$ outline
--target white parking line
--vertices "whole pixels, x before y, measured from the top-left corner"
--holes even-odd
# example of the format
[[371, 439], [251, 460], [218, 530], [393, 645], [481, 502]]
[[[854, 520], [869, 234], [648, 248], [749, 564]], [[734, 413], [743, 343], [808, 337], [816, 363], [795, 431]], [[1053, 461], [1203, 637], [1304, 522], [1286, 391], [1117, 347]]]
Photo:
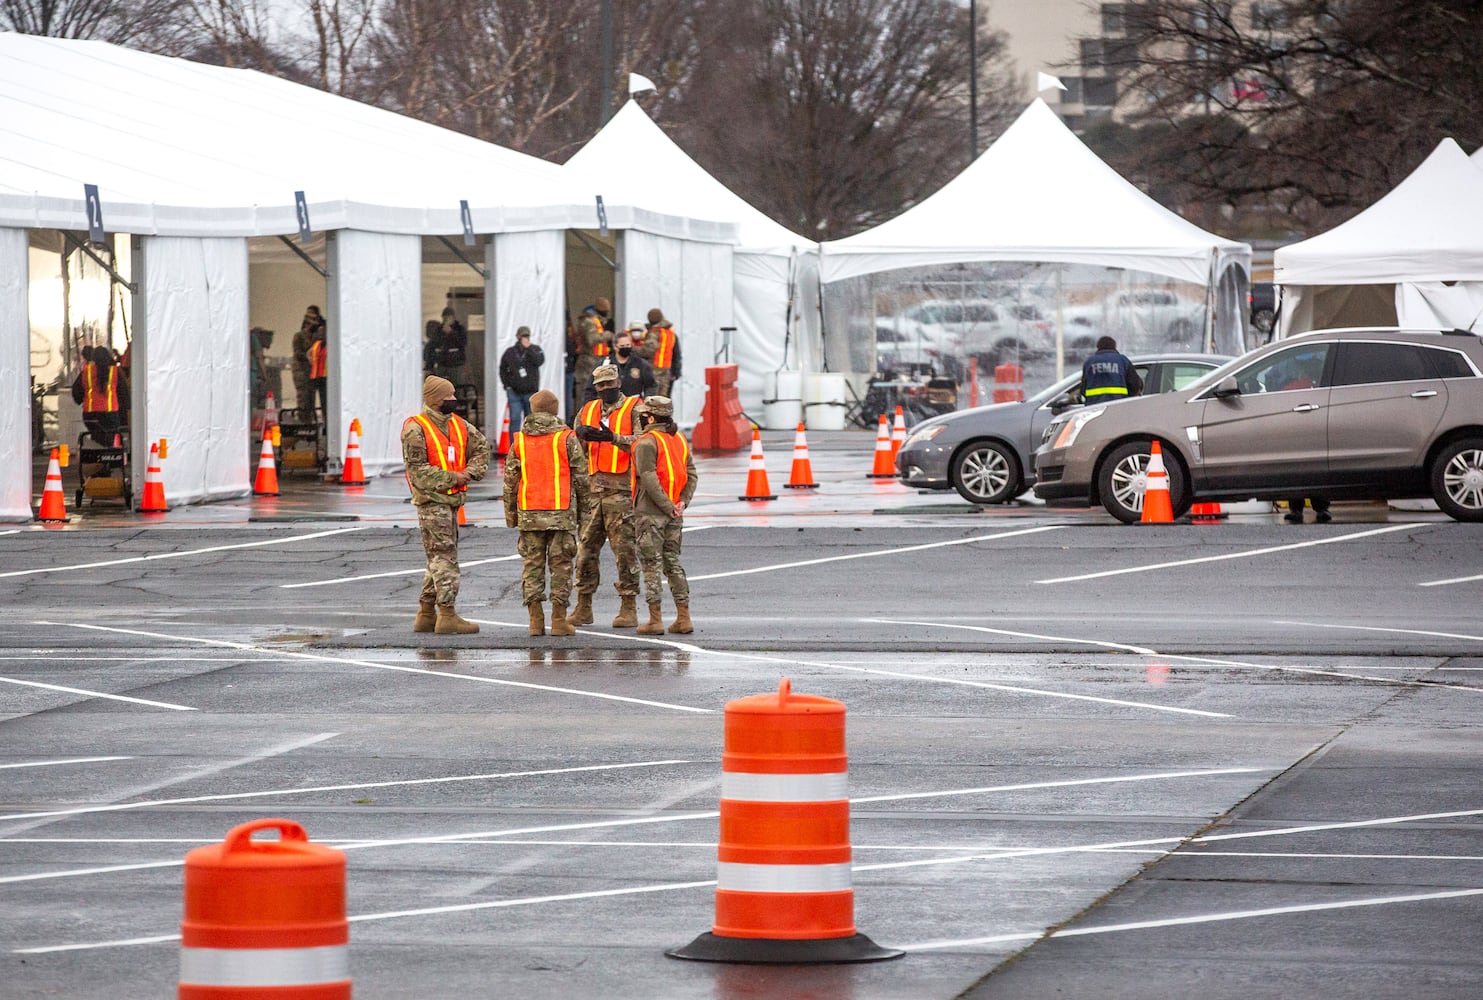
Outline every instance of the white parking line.
[[130, 760], [135, 758], [128, 756], [102, 756], [96, 757], [75, 758], [18, 763], [0, 764], [0, 769], [11, 769], [102, 762]]
[[20, 533], [21, 529], [11, 529], [7, 530], [0, 531], [0, 536], [9, 535]]
[[1351, 541], [1392, 532], [1415, 530], [1424, 526], [1413, 524], [1399, 524], [1333, 537], [1329, 537], [1296, 543], [1239, 552], [1185, 559], [1142, 566], [1136, 566], [1034, 581], [1038, 584], [1058, 584], [1213, 562], [1253, 557], [1272, 553]]
[[1421, 587], [1431, 587], [1442, 586], [1460, 583], [1483, 581], [1483, 574], [1477, 574], [1475, 575], [1448, 579], [1425, 582], [1416, 584]]
[[6, 677], [0, 677], [0, 682], [86, 696], [90, 698], [100, 698], [177, 711], [196, 711], [193, 707], [95, 691], [90, 690]]
[[1458, 639], [1483, 642], [1483, 635], [1387, 627], [1337, 624], [1277, 620], [1275, 624], [1339, 630], [1352, 630]]
[[238, 549], [297, 543], [307, 540], [352, 532], [367, 530], [368, 526], [357, 526], [253, 542], [208, 547], [198, 549], [161, 553], [81, 564], [23, 570], [0, 573], [0, 578], [16, 577], [47, 573], [97, 568], [184, 557]]
[[714, 710], [582, 690], [464, 674], [343, 657], [294, 651], [274, 650], [231, 641], [77, 623], [37, 621], [37, 625], [75, 628], [235, 649], [265, 655], [346, 665], [480, 683], [557, 693], [700, 714], [714, 714]]
[[1057, 524], [1002, 532], [947, 541], [791, 562], [709, 574], [688, 576], [689, 581], [693, 582], [760, 573], [842, 561], [898, 555], [907, 553], [994, 540], [1057, 530], [1063, 527]]

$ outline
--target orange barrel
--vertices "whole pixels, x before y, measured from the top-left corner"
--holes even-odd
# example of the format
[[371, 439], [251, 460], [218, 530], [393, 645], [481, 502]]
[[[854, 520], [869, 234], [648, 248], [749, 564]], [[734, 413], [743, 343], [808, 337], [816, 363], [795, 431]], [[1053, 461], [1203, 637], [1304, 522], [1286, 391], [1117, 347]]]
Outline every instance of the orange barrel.
[[1009, 363], [1005, 363], [994, 367], [995, 387], [992, 400], [996, 403], [1021, 401], [1025, 398], [1023, 390], [1023, 371], [1020, 366]]
[[[186, 855], [179, 1000], [350, 1000], [352, 987], [348, 969], [348, 925], [345, 908], [346, 862], [343, 852], [309, 842], [305, 829], [291, 820], [270, 818], [239, 825], [230, 831], [223, 842], [194, 849]], [[270, 828], [281, 832], [278, 840], [253, 841], [252, 833]]]
[[794, 694], [786, 677], [776, 693], [736, 699], [726, 705], [714, 929], [683, 948], [667, 952], [673, 957], [715, 961], [788, 964], [871, 961], [899, 957], [903, 952], [880, 948], [854, 927], [844, 704], [830, 698]]

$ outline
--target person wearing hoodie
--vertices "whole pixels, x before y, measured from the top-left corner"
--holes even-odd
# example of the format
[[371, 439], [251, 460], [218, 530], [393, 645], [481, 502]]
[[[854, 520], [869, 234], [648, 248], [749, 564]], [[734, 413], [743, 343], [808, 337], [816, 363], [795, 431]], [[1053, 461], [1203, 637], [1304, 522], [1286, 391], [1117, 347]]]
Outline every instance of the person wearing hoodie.
[[544, 607], [549, 573], [552, 636], [575, 635], [575, 627], [567, 618], [568, 601], [572, 590], [577, 550], [576, 532], [591, 505], [585, 446], [558, 416], [559, 402], [554, 392], [539, 390], [530, 397], [531, 412], [513, 439], [505, 467], [503, 493], [507, 526], [519, 529], [518, 551], [523, 560], [522, 598], [529, 611], [529, 635], [545, 635]]
[[483, 480], [490, 462], [490, 446], [481, 432], [455, 414], [455, 388], [449, 380], [431, 374], [423, 380], [423, 411], [405, 420], [401, 440], [406, 475], [417, 514], [421, 539], [427, 556], [427, 568], [422, 587], [413, 631], [443, 634], [474, 634], [480, 627], [459, 617], [455, 609], [460, 580], [457, 549], [458, 511], [464, 504], [469, 482]]

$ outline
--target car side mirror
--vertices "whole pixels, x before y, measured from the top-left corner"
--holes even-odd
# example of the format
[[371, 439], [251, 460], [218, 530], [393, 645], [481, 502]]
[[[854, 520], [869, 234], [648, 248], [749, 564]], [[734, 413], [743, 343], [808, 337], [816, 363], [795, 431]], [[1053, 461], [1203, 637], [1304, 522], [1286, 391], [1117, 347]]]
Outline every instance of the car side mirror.
[[1058, 414], [1076, 406], [1080, 405], [1078, 400], [1070, 393], [1064, 393], [1057, 396], [1050, 401], [1049, 406], [1050, 411], [1054, 414]]
[[1224, 399], [1240, 395], [1241, 391], [1237, 382], [1234, 376], [1226, 376], [1217, 383], [1213, 390], [1212, 395], [1218, 398]]

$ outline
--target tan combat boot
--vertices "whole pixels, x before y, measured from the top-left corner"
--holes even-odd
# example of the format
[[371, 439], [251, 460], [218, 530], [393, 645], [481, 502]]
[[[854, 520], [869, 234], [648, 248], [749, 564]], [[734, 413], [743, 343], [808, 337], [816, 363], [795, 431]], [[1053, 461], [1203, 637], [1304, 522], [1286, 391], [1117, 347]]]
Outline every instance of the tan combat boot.
[[620, 613], [611, 622], [613, 628], [626, 628], [633, 627], [638, 624], [636, 602], [636, 595], [621, 595]]
[[649, 621], [637, 628], [637, 634], [644, 635], [660, 635], [664, 633], [664, 624], [662, 618], [662, 608], [660, 603], [648, 603]]
[[564, 603], [557, 603], [553, 602], [552, 609], [550, 634], [554, 636], [570, 636], [575, 634], [576, 630], [574, 626], [567, 616], [567, 610]]
[[573, 625], [591, 624], [593, 622], [592, 593], [579, 593], [576, 607], [570, 620]]
[[436, 620], [436, 604], [434, 600], [420, 599], [418, 612], [414, 621], [413, 630], [417, 633], [429, 633], [434, 631]]
[[690, 616], [688, 603], [677, 604], [677, 612], [675, 620], [668, 630], [672, 634], [693, 634], [694, 628]]
[[463, 620], [456, 612], [453, 605], [438, 605], [436, 611], [436, 623], [434, 628], [435, 634], [474, 634], [480, 632], [479, 625]]
[[545, 634], [545, 624], [543, 603], [538, 601], [528, 603], [529, 615], [529, 634], [533, 636], [540, 636]]

